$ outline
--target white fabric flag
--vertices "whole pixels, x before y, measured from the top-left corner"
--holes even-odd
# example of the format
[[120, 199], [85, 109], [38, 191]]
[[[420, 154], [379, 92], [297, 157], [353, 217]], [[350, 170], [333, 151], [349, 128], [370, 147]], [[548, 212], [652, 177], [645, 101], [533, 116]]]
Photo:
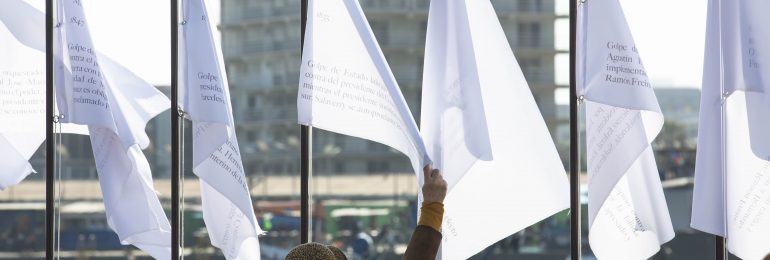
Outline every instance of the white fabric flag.
[[358, 1], [354, 0], [322, 1], [310, 0], [309, 5], [304, 50], [300, 72], [298, 100], [298, 123], [338, 133], [375, 141], [389, 146], [405, 154], [409, 157], [420, 184], [423, 183], [422, 167], [430, 162], [425, 154], [425, 148], [414, 120], [392, 73], [370, 28]]
[[[45, 57], [44, 18], [38, 9], [20, 0], [3, 1], [4, 7], [0, 11], [0, 34], [0, 46], [4, 46], [0, 51], [0, 123], [0, 154], [8, 155], [0, 159], [0, 165], [6, 166], [0, 170], [0, 189], [4, 189], [17, 183], [34, 171], [27, 161], [33, 154], [45, 139]], [[71, 124], [61, 124], [61, 132], [76, 134], [87, 135], [87, 127]]]
[[203, 0], [186, 0], [182, 2], [184, 22], [180, 28], [180, 68], [181, 86], [180, 90], [181, 106], [193, 124], [193, 172], [200, 177], [202, 207], [204, 218], [212, 245], [221, 249], [227, 259], [260, 259], [260, 250], [257, 236], [263, 232], [258, 224], [252, 205], [246, 177], [244, 172], [235, 131], [229, 90], [221, 56], [221, 50], [213, 41], [212, 30]]
[[150, 119], [168, 109], [170, 102], [162, 93], [115, 62], [97, 53], [91, 41], [87, 23], [80, 1], [61, 1], [59, 6], [62, 24], [56, 31], [56, 54], [61, 66], [57, 67], [57, 107], [64, 116], [63, 122], [88, 126], [102, 193], [104, 198], [108, 224], [119, 236], [121, 243], [134, 245], [157, 259], [170, 259], [170, 226], [153, 186], [150, 167], [141, 150], [149, 145], [149, 139], [143, 130]]
[[569, 207], [568, 180], [552, 139], [490, 2], [486, 0], [448, 0], [431, 2], [428, 24], [424, 72], [421, 128], [429, 156], [435, 159], [446, 178], [456, 183], [444, 201], [445, 211], [442, 229], [443, 238], [439, 259], [467, 259], [492, 244], [541, 220]]
[[770, 30], [765, 12], [770, 9], [770, 2], [753, 0], [743, 1], [726, 1], [710, 0], [709, 5], [700, 116], [698, 147], [691, 227], [726, 238], [729, 251], [743, 259], [760, 259], [770, 252], [770, 245], [767, 240], [758, 238], [770, 234], [770, 203], [770, 119], [770, 94], [767, 90], [770, 82]]
[[586, 99], [586, 143], [588, 180], [589, 240], [592, 250], [599, 259], [646, 259], [656, 253], [662, 244], [672, 239], [674, 234], [651, 145], [652, 141], [662, 128], [663, 116], [630, 32], [620, 4], [617, 0], [591, 0], [580, 4], [579, 11], [578, 62], [579, 66], [578, 81], [579, 94]]
[[45, 128], [43, 122], [45, 118], [45, 55], [39, 51], [24, 45], [22, 41], [29, 38], [42, 38], [45, 31], [36, 31], [25, 28], [44, 28], [44, 24], [34, 24], [34, 21], [28, 21], [17, 14], [21, 12], [37, 10], [21, 2], [14, 1], [4, 4], [0, 11], [0, 66], [0, 166], [0, 191], [19, 182], [34, 171], [28, 160], [45, 139]]
[[436, 167], [442, 170], [442, 174], [448, 184], [449, 190], [454, 186], [477, 160], [491, 161], [493, 157], [489, 136], [489, 130], [481, 90], [478, 68], [474, 48], [474, 42], [478, 45], [482, 44], [470, 38], [470, 22], [464, 1], [444, 1], [432, 4], [428, 24], [424, 72], [420, 130], [426, 146], [426, 151]]

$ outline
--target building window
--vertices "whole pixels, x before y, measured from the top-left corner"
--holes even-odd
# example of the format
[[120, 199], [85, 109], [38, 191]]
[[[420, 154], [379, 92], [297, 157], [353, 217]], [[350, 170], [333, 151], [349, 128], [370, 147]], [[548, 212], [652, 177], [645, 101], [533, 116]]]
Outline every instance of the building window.
[[540, 45], [541, 27], [540, 23], [534, 22], [524, 22], [518, 24], [518, 47], [539, 47]]
[[523, 73], [528, 82], [540, 82], [542, 78], [541, 66], [541, 62], [539, 59], [526, 58], [518, 60], [520, 65]]
[[419, 78], [423, 75], [424, 71], [424, 62], [422, 57], [421, 57], [416, 60], [417, 67], [417, 73], [416, 81], [420, 83], [417, 84], [421, 84], [421, 79]]
[[380, 45], [387, 45], [388, 43], [387, 23], [379, 21], [376, 21], [370, 20], [369, 23], [372, 30], [377, 40]]
[[543, 1], [541, 0], [519, 0], [518, 3], [518, 8], [519, 12], [542, 12], [543, 8]]
[[[425, 40], [424, 38], [426, 37], [427, 33], [427, 20], [424, 20], [420, 22], [420, 27], [419, 34], [416, 38], [421, 39]], [[422, 64], [422, 60], [418, 63]]]

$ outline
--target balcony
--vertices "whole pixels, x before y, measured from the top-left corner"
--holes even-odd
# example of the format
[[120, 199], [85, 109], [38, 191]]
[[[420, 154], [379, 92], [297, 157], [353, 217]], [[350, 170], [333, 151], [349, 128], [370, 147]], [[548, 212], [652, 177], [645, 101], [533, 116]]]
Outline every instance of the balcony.
[[300, 45], [299, 40], [293, 40], [285, 42], [272, 42], [268, 43], [256, 42], [247, 43], [243, 44], [241, 50], [240, 54], [248, 54], [268, 52], [298, 51], [300, 50]]
[[553, 69], [532, 69], [522, 68], [522, 71], [526, 80], [531, 86], [546, 85], [555, 85], [555, 75]]
[[522, 15], [538, 15], [555, 16], [555, 8], [552, 1], [551, 2], [542, 0], [520, 0], [516, 1], [504, 0], [491, 0], [492, 3], [497, 13], [515, 14]]
[[515, 34], [509, 39], [512, 43], [516, 49], [526, 48], [529, 49], [554, 49], [554, 42], [553, 35], [549, 35], [545, 33], [538, 33], [520, 32]]
[[299, 39], [290, 39], [285, 41], [265, 42], [245, 42], [240, 45], [235, 45], [227, 50], [225, 53], [225, 58], [239, 60], [244, 58], [244, 56], [260, 56], [265, 55], [295, 53], [299, 56], [300, 48], [300, 43]]
[[[420, 47], [424, 47], [425, 43], [424, 40], [414, 37], [408, 37], [411, 33], [418, 35], [422, 33], [415, 30], [414, 32], [410, 33], [393, 34], [389, 35], [380, 41], [380, 44], [385, 46], [406, 47], [411, 47], [415, 46]], [[397, 36], [399, 37], [392, 37]]]
[[293, 6], [281, 5], [283, 6], [278, 6], [268, 3], [264, 3], [256, 6], [242, 7], [244, 6], [237, 6], [227, 7], [222, 18], [223, 26], [232, 25], [244, 22], [263, 21], [269, 21], [278, 18], [299, 19], [299, 15], [300, 9], [299, 5]]
[[243, 122], [254, 122], [267, 123], [279, 121], [287, 121], [296, 122], [297, 118], [297, 111], [296, 106], [287, 106], [279, 109], [278, 107], [273, 107], [265, 109], [251, 108], [244, 109], [238, 110], [238, 113], [236, 115], [236, 120]]
[[270, 18], [279, 17], [290, 16], [294, 17], [299, 15], [300, 9], [293, 6], [283, 6], [278, 8], [274, 7], [266, 6], [267, 7], [251, 8], [247, 8], [243, 9], [243, 14], [242, 16], [244, 20], [262, 20]]
[[277, 88], [279, 89], [288, 87], [295, 88], [298, 86], [299, 72], [294, 72], [283, 75], [274, 74], [270, 80], [257, 75], [250, 75], [242, 77], [233, 78], [231, 81], [233, 85], [237, 85], [239, 90], [254, 91], [269, 91]]
[[428, 14], [427, 13], [429, 5], [429, 0], [392, 0], [388, 1], [380, 0], [362, 0], [361, 3], [362, 9], [367, 12], [379, 12], [398, 13], [402, 13], [405, 11], [412, 11], [424, 13]]

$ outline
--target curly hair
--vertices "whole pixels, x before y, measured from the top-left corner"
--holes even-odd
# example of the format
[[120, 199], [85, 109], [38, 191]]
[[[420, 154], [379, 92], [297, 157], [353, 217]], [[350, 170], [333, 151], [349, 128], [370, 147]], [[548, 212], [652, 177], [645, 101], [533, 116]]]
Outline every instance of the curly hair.
[[336, 260], [347, 260], [347, 258], [344, 254], [339, 248], [329, 245], [326, 247], [331, 250], [329, 251], [332, 251], [336, 258]]
[[347, 259], [340, 249], [331, 246], [327, 246], [319, 243], [307, 243], [295, 247], [288, 253], [285, 259], [288, 260], [347, 260]]

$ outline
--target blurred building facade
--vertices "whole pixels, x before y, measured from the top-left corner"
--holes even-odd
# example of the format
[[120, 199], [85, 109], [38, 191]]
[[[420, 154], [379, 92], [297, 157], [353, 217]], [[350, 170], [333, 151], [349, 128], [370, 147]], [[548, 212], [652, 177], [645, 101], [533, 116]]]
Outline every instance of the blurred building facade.
[[[296, 94], [298, 86], [300, 51], [300, 1], [288, 0], [255, 1], [250, 0], [222, 0], [220, 29], [222, 33], [222, 42], [242, 153], [250, 158], [245, 166], [249, 174], [289, 174], [299, 172], [299, 128], [297, 124]], [[553, 0], [492, 0], [506, 34], [549, 128], [553, 129], [557, 123], [554, 99], [555, 82], [554, 75], [554, 59], [557, 52], [554, 42], [554, 24], [557, 18]], [[360, 0], [374, 33], [392, 69], [415, 119], [419, 123], [423, 56], [429, 4], [429, 0]], [[409, 164], [404, 156], [380, 144], [356, 138], [350, 138], [323, 131], [315, 131], [313, 136], [314, 166], [315, 173], [353, 173], [411, 172]]]

